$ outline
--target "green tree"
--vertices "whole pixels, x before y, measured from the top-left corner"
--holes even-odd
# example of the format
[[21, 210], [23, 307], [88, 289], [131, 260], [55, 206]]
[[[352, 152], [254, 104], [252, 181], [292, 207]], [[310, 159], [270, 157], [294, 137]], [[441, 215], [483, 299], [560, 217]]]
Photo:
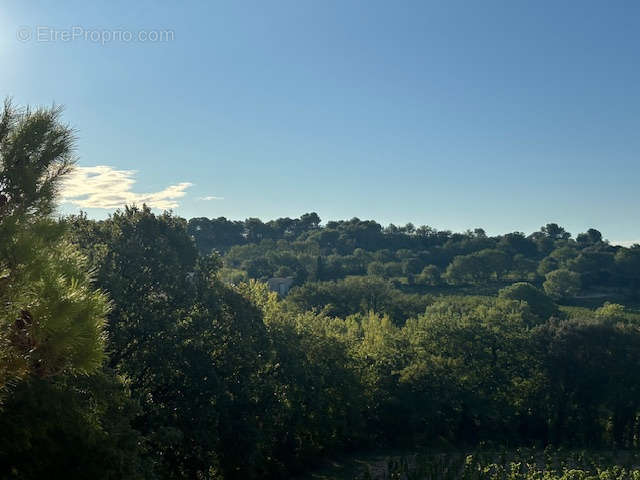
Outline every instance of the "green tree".
[[389, 278], [401, 276], [403, 275], [403, 268], [401, 263], [397, 262], [389, 262], [384, 265], [384, 272], [385, 276]]
[[614, 254], [610, 252], [596, 251], [583, 251], [578, 256], [567, 263], [567, 268], [581, 274], [582, 286], [587, 287], [593, 285], [604, 285], [609, 284], [609, 280], [614, 272], [615, 268]]
[[396, 324], [401, 324], [408, 318], [423, 312], [426, 305], [431, 302], [431, 297], [424, 295], [414, 295], [402, 293], [389, 282], [375, 276], [355, 276], [334, 282], [327, 282], [307, 283], [292, 290], [286, 298], [285, 302], [298, 312], [312, 311], [321, 312], [326, 315], [344, 317], [352, 314], [373, 311], [388, 315]]
[[488, 281], [494, 274], [497, 281], [501, 280], [502, 275], [507, 271], [509, 264], [509, 256], [500, 250], [492, 249], [485, 249], [468, 255], [456, 256], [448, 267], [444, 276], [450, 283], [454, 284], [469, 283], [476, 284], [482, 281]]
[[97, 224], [82, 218], [70, 219], [76, 241], [88, 248], [95, 262], [97, 283], [112, 294], [115, 304], [109, 318], [109, 343], [111, 367], [129, 379], [131, 389], [142, 408], [140, 429], [149, 445], [149, 453], [157, 475], [163, 478], [245, 478], [253, 476], [263, 461], [259, 426], [263, 419], [261, 372], [265, 361], [268, 341], [259, 310], [233, 289], [222, 284], [217, 277], [222, 262], [216, 254], [198, 258], [194, 242], [188, 235], [186, 222], [168, 213], [155, 215], [147, 206], [140, 208], [130, 207]]
[[629, 286], [636, 295], [640, 289], [640, 248], [636, 246], [628, 249], [626, 248], [619, 249], [614, 256], [615, 266], [617, 274], [621, 282], [626, 285]]
[[19, 110], [6, 102], [0, 122], [0, 275], [0, 393], [5, 393], [0, 411], [0, 477], [31, 479], [47, 477], [66, 478], [144, 478], [139, 456], [143, 441], [131, 425], [137, 409], [121, 379], [108, 370], [101, 369], [105, 356], [104, 322], [110, 308], [105, 294], [95, 288], [88, 261], [65, 237], [65, 224], [51, 219], [57, 194], [65, 175], [72, 170], [73, 136], [71, 130], [60, 122], [60, 109]]
[[385, 267], [383, 263], [379, 262], [374, 262], [368, 263], [367, 270], [368, 275], [377, 276], [384, 276], [385, 272]]
[[142, 461], [141, 454], [144, 448], [144, 440], [132, 425], [132, 421], [139, 413], [137, 403], [131, 399], [125, 385], [109, 369], [89, 375], [75, 376], [59, 376], [48, 379], [33, 377], [17, 384], [0, 412], [0, 478], [17, 478], [24, 479], [59, 478], [83, 480], [87, 478], [105, 480], [117, 478], [131, 480], [149, 478], [150, 467]]
[[574, 296], [580, 291], [581, 283], [579, 274], [565, 269], [560, 269], [549, 272], [546, 276], [546, 280], [543, 284], [544, 291], [551, 297], [560, 299], [567, 298]]
[[268, 411], [261, 429], [265, 432], [265, 454], [272, 458], [268, 471], [277, 478], [285, 478], [294, 471], [302, 469], [319, 456], [337, 449], [344, 449], [355, 445], [362, 439], [363, 429], [364, 393], [357, 370], [349, 356], [352, 339], [357, 336], [355, 323], [306, 312], [299, 314], [288, 312], [276, 294], [267, 290], [266, 285], [253, 281], [239, 287], [239, 291], [261, 309], [271, 342], [271, 360], [268, 368], [269, 380], [267, 403], [262, 406]]
[[486, 278], [487, 274], [477, 256], [471, 255], [458, 255], [453, 260], [448, 266], [443, 276], [450, 284], [476, 283]]
[[507, 254], [500, 250], [494, 249], [484, 249], [475, 254], [478, 258], [483, 266], [484, 270], [496, 276], [496, 280], [500, 281], [509, 268], [510, 262], [510, 258]]
[[423, 269], [415, 282], [423, 285], [436, 286], [440, 285], [442, 282], [440, 269], [434, 265], [426, 265]]
[[627, 448], [633, 445], [636, 430], [635, 419], [640, 409], [639, 397], [640, 373], [640, 332], [637, 326], [615, 321], [610, 315], [604, 313], [595, 318], [584, 317], [563, 321], [551, 322], [534, 332], [542, 363], [540, 371], [546, 378], [545, 396], [537, 408], [543, 412], [549, 427], [547, 442], [577, 444], [596, 446], [608, 443]]
[[596, 244], [602, 242], [602, 233], [595, 229], [591, 228], [587, 232], [578, 234], [576, 238], [578, 244], [584, 247]]
[[0, 239], [0, 343], [0, 392], [7, 382], [32, 375], [45, 378], [67, 373], [90, 373], [100, 367], [104, 358], [103, 326], [109, 303], [104, 294], [94, 288], [86, 261], [63, 237], [64, 228], [50, 218], [62, 180], [73, 167], [73, 137], [71, 129], [60, 122], [60, 109], [19, 110], [6, 101], [0, 120]]
[[541, 260], [536, 269], [539, 276], [543, 277], [551, 271], [559, 269], [559, 264], [558, 260], [550, 256], [547, 256]]
[[519, 282], [504, 288], [499, 291], [499, 297], [507, 299], [523, 301], [527, 302], [533, 313], [544, 320], [559, 313], [558, 307], [549, 296], [539, 289], [529, 283], [523, 282]]
[[513, 300], [467, 297], [443, 299], [429, 306], [424, 314], [408, 321], [402, 333], [409, 345], [407, 349], [408, 362], [400, 371], [404, 402], [410, 404], [413, 411], [413, 424], [426, 438], [440, 436], [456, 441], [476, 441], [480, 438], [500, 438], [517, 430], [521, 415], [531, 406], [527, 400], [529, 385], [520, 379], [534, 378], [537, 362], [530, 354], [528, 344], [531, 315], [522, 303]]
[[562, 227], [555, 223], [549, 223], [542, 227], [541, 228], [541, 232], [549, 238], [554, 241], [561, 240], [568, 240], [572, 235]]

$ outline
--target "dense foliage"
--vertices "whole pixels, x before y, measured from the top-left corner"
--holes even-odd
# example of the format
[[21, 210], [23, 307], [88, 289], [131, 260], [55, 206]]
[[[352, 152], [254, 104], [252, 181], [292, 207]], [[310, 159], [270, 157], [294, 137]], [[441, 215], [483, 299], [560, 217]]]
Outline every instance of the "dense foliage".
[[[0, 478], [136, 478], [241, 479], [286, 477], [332, 452], [386, 445], [502, 443], [637, 448], [640, 436], [640, 317], [630, 307], [640, 287], [640, 249], [610, 246], [595, 229], [575, 238], [553, 223], [529, 236], [517, 233], [490, 238], [481, 230], [460, 234], [410, 226], [382, 228], [373, 221], [329, 222], [323, 227], [317, 214], [269, 222], [185, 219], [133, 205], [99, 222], [82, 215], [56, 220], [51, 217], [58, 180], [71, 168], [71, 136], [54, 111], [17, 112], [8, 105], [0, 123], [0, 328]], [[261, 282], [273, 276], [293, 277], [296, 285], [284, 299]], [[593, 310], [583, 305], [591, 301], [604, 306]]]
[[[363, 221], [356, 218], [346, 221], [329, 221], [323, 227], [317, 214], [311, 213], [296, 219], [282, 218], [264, 223], [256, 218], [233, 222], [222, 217], [215, 219], [195, 218], [188, 221], [188, 230], [202, 255], [217, 251], [223, 254], [224, 268], [221, 274], [224, 279], [236, 283], [250, 278], [264, 280], [274, 277], [292, 277], [297, 285], [312, 283], [338, 282], [353, 276], [364, 276], [380, 278], [408, 293], [449, 293], [454, 292], [494, 294], [501, 288], [518, 281], [534, 283], [556, 299], [568, 301], [580, 298], [615, 299], [625, 302], [637, 301], [640, 293], [640, 245], [626, 248], [609, 244], [596, 229], [590, 229], [575, 238], [554, 222], [529, 235], [518, 232], [490, 237], [481, 229], [459, 233], [437, 230], [427, 226], [416, 228], [411, 224], [401, 227], [390, 225], [384, 228], [374, 221]], [[331, 290], [331, 286], [319, 285], [309, 292], [311, 296], [324, 289]]]

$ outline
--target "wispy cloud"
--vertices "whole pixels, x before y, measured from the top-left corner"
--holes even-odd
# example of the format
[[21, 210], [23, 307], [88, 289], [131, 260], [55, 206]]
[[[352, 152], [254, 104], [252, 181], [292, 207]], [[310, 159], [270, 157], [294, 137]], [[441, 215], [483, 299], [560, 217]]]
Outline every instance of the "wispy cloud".
[[216, 196], [206, 196], [202, 197], [199, 197], [199, 200], [207, 201], [220, 200], [224, 200], [224, 197]]
[[76, 167], [65, 179], [62, 190], [62, 203], [70, 203], [85, 208], [97, 208], [108, 209], [119, 208], [127, 204], [147, 204], [150, 208], [165, 209], [171, 209], [179, 206], [176, 200], [186, 195], [186, 189], [194, 184], [187, 182], [182, 182], [175, 185], [171, 185], [160, 191], [148, 193], [133, 193], [132, 188], [136, 181], [134, 177], [137, 171], [129, 170], [117, 170], [112, 167], [102, 165], [91, 167]]

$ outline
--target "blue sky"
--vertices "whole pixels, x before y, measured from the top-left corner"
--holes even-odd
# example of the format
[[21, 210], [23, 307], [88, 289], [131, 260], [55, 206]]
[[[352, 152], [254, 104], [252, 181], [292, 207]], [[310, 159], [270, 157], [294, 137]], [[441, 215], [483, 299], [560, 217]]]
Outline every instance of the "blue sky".
[[[77, 129], [80, 173], [75, 180], [75, 203], [64, 203], [63, 212], [76, 211], [82, 204], [91, 215], [103, 218], [121, 198], [173, 206], [178, 215], [267, 219], [316, 211], [324, 220], [357, 217], [399, 224], [410, 222], [455, 230], [483, 227], [491, 234], [517, 230], [528, 233], [553, 220], [575, 234], [595, 226], [612, 242], [640, 241], [637, 192], [640, 181], [640, 2], [545, 1], [346, 1], [112, 2], [9, 0], [0, 9], [1, 92], [20, 104], [64, 104], [66, 120]], [[141, 32], [172, 32], [166, 41], [138, 41]], [[91, 41], [117, 31], [127, 31], [136, 40]], [[60, 35], [74, 31], [77, 38], [65, 42]]]

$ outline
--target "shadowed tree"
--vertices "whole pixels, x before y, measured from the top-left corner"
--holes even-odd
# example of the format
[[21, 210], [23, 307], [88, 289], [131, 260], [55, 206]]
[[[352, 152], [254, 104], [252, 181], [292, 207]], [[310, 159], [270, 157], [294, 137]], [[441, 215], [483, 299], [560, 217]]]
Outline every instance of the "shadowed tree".
[[602, 241], [602, 233], [595, 229], [591, 228], [586, 232], [581, 233], [577, 236], [576, 241], [582, 246], [587, 246], [596, 244]]

